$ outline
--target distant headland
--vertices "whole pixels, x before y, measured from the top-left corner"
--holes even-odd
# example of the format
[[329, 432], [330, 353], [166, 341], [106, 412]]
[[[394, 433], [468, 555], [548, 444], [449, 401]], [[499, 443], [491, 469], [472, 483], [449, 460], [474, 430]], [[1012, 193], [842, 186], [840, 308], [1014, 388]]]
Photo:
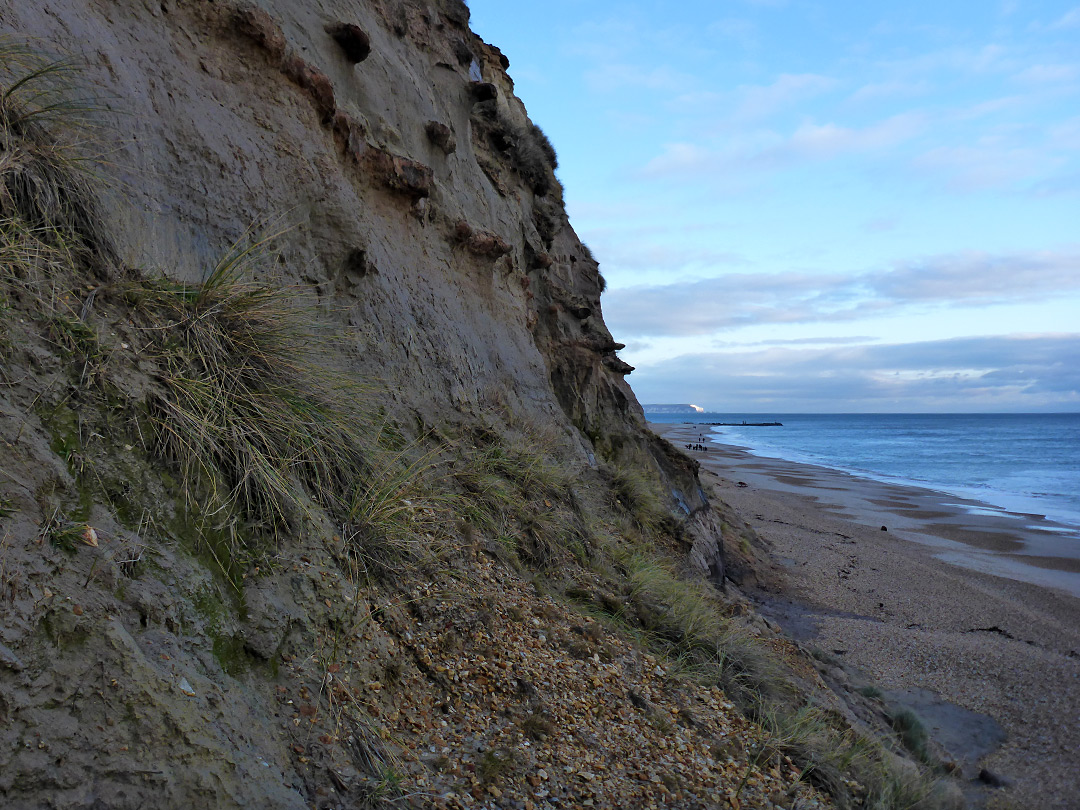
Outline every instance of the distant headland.
[[704, 413], [705, 409], [699, 406], [691, 404], [646, 404], [642, 406], [645, 414], [697, 414]]

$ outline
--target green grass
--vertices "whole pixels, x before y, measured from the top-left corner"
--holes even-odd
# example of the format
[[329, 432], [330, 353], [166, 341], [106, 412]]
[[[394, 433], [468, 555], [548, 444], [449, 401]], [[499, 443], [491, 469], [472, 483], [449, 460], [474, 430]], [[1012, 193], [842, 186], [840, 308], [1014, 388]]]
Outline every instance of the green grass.
[[100, 281], [108, 277], [119, 264], [96, 201], [97, 178], [88, 151], [95, 128], [93, 117], [97, 105], [79, 97], [79, 67], [73, 60], [52, 58], [6, 36], [0, 38], [0, 312], [7, 321], [7, 348], [22, 342], [11, 316], [17, 310], [40, 328], [66, 357], [84, 359], [79, 384], [95, 380], [105, 359], [96, 330], [88, 319]]
[[636, 527], [644, 533], [648, 534], [660, 531], [672, 520], [664, 504], [659, 484], [644, 470], [623, 465], [614, 468], [609, 471], [611, 486], [617, 505], [626, 512]]
[[829, 792], [842, 807], [850, 806], [852, 779], [865, 787], [865, 807], [881, 810], [909, 810], [926, 801], [932, 786], [925, 776], [902, 775], [892, 770], [881, 746], [856, 734], [840, 716], [808, 703], [792, 684], [793, 674], [768, 646], [726, 614], [725, 605], [709, 583], [680, 577], [662, 557], [638, 543], [607, 548], [631, 585], [629, 611], [615, 614], [620, 623], [636, 617], [643, 630], [628, 629], [644, 645], [667, 658], [671, 676], [689, 678], [707, 685], [719, 684], [732, 702], [761, 726], [767, 737], [752, 759], [743, 781], [778, 755], [788, 756], [800, 769], [802, 778]]
[[55, 509], [39, 530], [39, 537], [42, 542], [47, 542], [53, 547], [72, 554], [84, 541], [84, 534], [88, 528], [85, 524], [77, 523], [69, 520], [59, 509]]
[[784, 682], [784, 669], [761, 643], [725, 614], [721, 600], [707, 582], [680, 578], [660, 557], [641, 549], [615, 551], [615, 558], [625, 570], [632, 588], [630, 601], [636, 606], [638, 616], [657, 644], [685, 675], [706, 683], [720, 683], [731, 700], [751, 712], [765, 697], [776, 694]]
[[473, 531], [498, 542], [512, 561], [522, 560], [542, 570], [570, 554], [583, 561], [589, 554], [591, 534], [574, 491], [579, 482], [573, 470], [558, 457], [549, 439], [527, 429], [511, 429], [505, 436], [491, 428], [467, 431], [459, 443], [459, 458], [455, 461], [452, 477], [463, 493], [457, 506], [460, 516]]
[[926, 729], [918, 715], [909, 709], [902, 709], [890, 714], [890, 721], [904, 747], [921, 762], [929, 764], [932, 760], [928, 747], [929, 739]]

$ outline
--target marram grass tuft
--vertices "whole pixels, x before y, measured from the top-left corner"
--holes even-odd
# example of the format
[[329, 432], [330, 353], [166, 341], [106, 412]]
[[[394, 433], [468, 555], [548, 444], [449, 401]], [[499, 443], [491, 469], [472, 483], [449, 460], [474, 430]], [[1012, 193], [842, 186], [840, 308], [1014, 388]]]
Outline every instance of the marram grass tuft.
[[312, 501], [330, 509], [339, 506], [366, 470], [364, 420], [359, 403], [362, 393], [358, 384], [348, 383], [320, 365], [304, 311], [291, 304], [289, 292], [251, 281], [253, 267], [265, 261], [274, 236], [246, 238], [232, 247], [203, 283], [191, 286], [164, 280], [143, 283], [132, 292], [144, 314], [143, 322], [161, 371], [161, 387], [151, 401], [161, 454], [178, 464], [189, 496], [210, 499], [200, 508], [237, 509], [244, 520], [258, 529], [275, 531], [303, 516]]

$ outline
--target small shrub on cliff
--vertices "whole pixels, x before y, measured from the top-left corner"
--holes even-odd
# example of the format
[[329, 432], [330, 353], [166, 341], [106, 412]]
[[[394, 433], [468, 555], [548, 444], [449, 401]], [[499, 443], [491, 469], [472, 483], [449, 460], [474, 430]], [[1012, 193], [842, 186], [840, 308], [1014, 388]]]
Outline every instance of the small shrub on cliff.
[[903, 709], [890, 714], [890, 721], [893, 727], [905, 748], [915, 756], [921, 762], [928, 763], [932, 761], [928, 748], [928, 735], [925, 727], [918, 716], [909, 709]]
[[530, 121], [523, 128], [511, 121], [497, 110], [488, 115], [488, 139], [496, 152], [508, 154], [513, 167], [538, 197], [547, 196], [557, 182], [554, 177], [554, 172], [558, 165], [557, 155], [550, 141], [542, 130]]

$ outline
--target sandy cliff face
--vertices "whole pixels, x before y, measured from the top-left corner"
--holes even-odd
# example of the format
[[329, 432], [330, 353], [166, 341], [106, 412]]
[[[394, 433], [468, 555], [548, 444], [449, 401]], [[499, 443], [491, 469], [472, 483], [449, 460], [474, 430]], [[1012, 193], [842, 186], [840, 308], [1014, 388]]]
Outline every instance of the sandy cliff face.
[[[623, 377], [628, 370], [602, 320], [598, 267], [567, 222], [551, 160], [514, 91], [503, 55], [470, 33], [464, 3], [120, 3], [52, 2], [4, 10], [3, 28], [69, 52], [84, 62], [86, 88], [108, 109], [100, 115], [114, 198], [111, 215], [122, 254], [132, 264], [157, 268], [178, 279], [198, 279], [243, 231], [271, 220], [293, 226], [274, 283], [296, 285], [334, 320], [353, 370], [385, 382], [406, 405], [432, 415], [454, 409], [468, 412], [499, 404], [579, 428], [583, 450], [616, 458], [628, 443], [641, 447], [642, 412]], [[335, 26], [355, 25], [368, 51], [361, 61], [332, 35]], [[693, 509], [700, 506], [689, 470], [671, 468]]]
[[[387, 608], [332, 564], [341, 529], [324, 513], [264, 570], [239, 572], [230, 584], [185, 545], [182, 529], [150, 533], [147, 508], [168, 524], [181, 487], [172, 469], [138, 453], [140, 414], [164, 383], [149, 359], [154, 334], [128, 310], [122, 283], [148, 274], [197, 285], [245, 232], [288, 226], [272, 262], [256, 266], [254, 282], [287, 289], [312, 316], [327, 372], [367, 381], [373, 398], [404, 433], [475, 431], [509, 417], [550, 438], [567, 465], [600, 482], [622, 465], [662, 480], [671, 529], [697, 568], [722, 581], [719, 526], [706, 507], [693, 464], [649, 435], [602, 316], [598, 267], [566, 221], [551, 150], [514, 95], [504, 56], [469, 32], [467, 8], [460, 1], [266, 2], [43, 0], [0, 7], [0, 31], [78, 62], [77, 93], [93, 100], [95, 133], [79, 148], [99, 156], [101, 226], [115, 255], [64, 293], [84, 301], [65, 322], [75, 349], [63, 350], [55, 332], [22, 319], [5, 351], [3, 406], [3, 567], [7, 614], [0, 646], [0, 714], [5, 718], [0, 789], [10, 806], [217, 806], [304, 807], [356, 788], [377, 767], [361, 726], [316, 734], [308, 709], [334, 704], [339, 638], [385, 607], [389, 630], [372, 624], [352, 683], [381, 684], [404, 655], [427, 692], [456, 692], [413, 645], [423, 611]], [[90, 389], [119, 365], [107, 396], [138, 413], [123, 428], [91, 414]], [[72, 359], [85, 324], [100, 333], [85, 339], [122, 360], [100, 366]], [[316, 739], [353, 746], [346, 763], [314, 765]], [[143, 514], [124, 515], [97, 496], [104, 489], [139, 501]], [[371, 692], [372, 712], [392, 711]], [[537, 484], [529, 495], [553, 507]]]

